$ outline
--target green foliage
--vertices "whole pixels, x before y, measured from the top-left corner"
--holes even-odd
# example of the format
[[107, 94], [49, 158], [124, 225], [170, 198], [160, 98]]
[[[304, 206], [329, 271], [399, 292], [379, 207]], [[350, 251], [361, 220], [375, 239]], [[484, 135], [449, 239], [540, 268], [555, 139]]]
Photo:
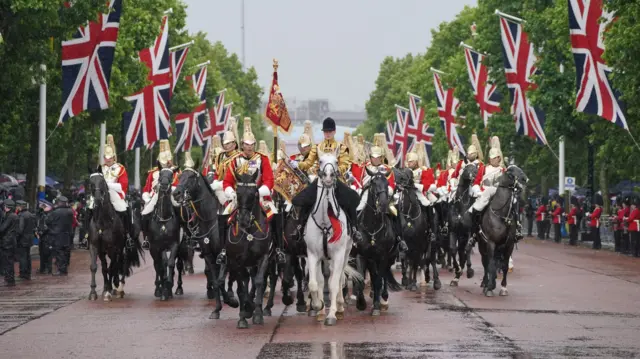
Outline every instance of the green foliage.
[[[146, 67], [138, 61], [138, 52], [142, 49], [151, 46], [160, 29], [162, 13], [172, 7], [173, 13], [169, 15], [170, 47], [195, 40], [176, 87], [170, 109], [172, 115], [190, 111], [198, 102], [194, 92], [184, 80], [185, 76], [193, 74], [196, 70], [195, 65], [209, 60], [207, 87], [208, 108], [213, 105], [217, 91], [227, 88], [226, 101], [234, 101], [233, 114], [238, 117], [249, 116], [253, 119], [253, 128], [258, 140], [262, 138], [264, 130], [263, 120], [258, 114], [262, 90], [257, 81], [257, 73], [253, 67], [243, 71], [237, 55], [228, 53], [223, 44], [207, 41], [205, 33], [190, 34], [184, 29], [186, 22], [186, 6], [183, 0], [124, 0], [119, 34], [110, 86], [110, 109], [83, 113], [67, 121], [64, 126], [56, 128], [62, 103], [61, 82], [61, 40], [70, 38], [79, 26], [85, 24], [88, 19], [95, 20], [106, 8], [104, 0], [77, 1], [71, 8], [62, 7], [63, 0], [0, 0], [0, 96], [3, 110], [0, 115], [0, 172], [28, 173], [28, 192], [34, 188], [37, 168], [39, 81], [47, 82], [47, 154], [47, 173], [66, 179], [65, 184], [84, 175], [88, 166], [96, 166], [99, 143], [99, 124], [106, 121], [108, 132], [114, 134], [120, 161], [128, 165], [132, 183], [133, 154], [124, 152], [124, 138], [122, 114], [131, 107], [124, 97], [133, 94], [148, 84]], [[142, 173], [151, 165], [157, 156], [151, 151], [142, 150]], [[193, 158], [200, 158], [200, 150], [194, 149]], [[40, 63], [47, 66], [47, 72], [40, 71]]]
[[[637, 151], [626, 131], [596, 116], [575, 112], [576, 71], [570, 43], [568, 19], [568, 5], [566, 1], [539, 0], [510, 1], [506, 0], [483, 0], [475, 7], [465, 7], [452, 21], [443, 23], [432, 34], [432, 40], [424, 54], [410, 54], [398, 59], [386, 57], [381, 64], [375, 88], [366, 106], [368, 121], [358, 128], [358, 132], [370, 137], [373, 133], [386, 131], [385, 121], [395, 121], [395, 103], [406, 107], [408, 100], [407, 91], [421, 96], [428, 124], [437, 128], [433, 143], [433, 163], [445, 161], [448, 147], [437, 113], [432, 73], [428, 70], [433, 67], [446, 73], [442, 78], [446, 88], [455, 88], [455, 95], [461, 102], [458, 121], [464, 127], [459, 131], [467, 140], [465, 145], [469, 144], [471, 134], [477, 133], [486, 156], [489, 136], [499, 135], [504, 155], [511, 158], [527, 172], [534, 187], [540, 185], [543, 192], [549, 185], [556, 186], [558, 168], [557, 159], [548, 147], [538, 145], [528, 138], [516, 134], [504, 72], [499, 17], [494, 14], [495, 9], [526, 20], [524, 26], [539, 58], [537, 65], [541, 73], [533, 78], [537, 88], [529, 93], [530, 102], [544, 110], [546, 114], [545, 133], [550, 146], [557, 153], [558, 141], [563, 135], [566, 140], [566, 174], [577, 177], [579, 185], [587, 185], [587, 148], [590, 142], [596, 146], [597, 154], [596, 168], [605, 169], [602, 184], [613, 184], [622, 179], [637, 179], [640, 174], [633, 166], [629, 166], [626, 154]], [[620, 17], [611, 27], [606, 38], [607, 61], [620, 71], [615, 73], [614, 84], [625, 94], [628, 107], [627, 120], [634, 136], [640, 136], [640, 122], [635, 115], [640, 109], [640, 64], [637, 60], [640, 49], [640, 26], [635, 21], [640, 15], [640, 5], [630, 1], [612, 0], [609, 5]], [[485, 59], [490, 76], [503, 96], [500, 113], [495, 114], [490, 120], [488, 128], [484, 128], [468, 77], [461, 40], [488, 55]], [[470, 26], [475, 22], [477, 26], [477, 36], [471, 36]], [[564, 72], [560, 72], [560, 63], [564, 68]]]

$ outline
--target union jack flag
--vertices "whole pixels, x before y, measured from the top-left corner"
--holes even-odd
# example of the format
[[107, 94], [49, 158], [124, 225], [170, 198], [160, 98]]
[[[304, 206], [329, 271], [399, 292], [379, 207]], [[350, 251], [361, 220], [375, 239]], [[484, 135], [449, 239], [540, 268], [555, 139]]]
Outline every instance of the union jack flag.
[[445, 90], [439, 75], [434, 72], [434, 82], [438, 112], [441, 122], [442, 127], [445, 132], [450, 149], [453, 149], [456, 145], [460, 152], [463, 156], [467, 156], [460, 136], [457, 129], [459, 125], [456, 122], [456, 112], [460, 104], [458, 99], [454, 95], [454, 89], [452, 88]]
[[488, 71], [487, 67], [483, 62], [485, 56], [469, 48], [465, 47], [464, 49], [469, 78], [473, 89], [475, 98], [481, 114], [485, 127], [487, 127], [489, 119], [493, 113], [500, 112], [500, 102], [503, 98], [496, 89], [496, 85], [488, 82]]
[[403, 165], [405, 157], [409, 147], [413, 145], [413, 141], [414, 139], [408, 136], [407, 129], [407, 124], [410, 120], [410, 110], [402, 107], [396, 104], [396, 112], [397, 118], [396, 125], [395, 134], [394, 138], [395, 150], [394, 154], [396, 158], [398, 164]]
[[509, 20], [500, 16], [501, 33], [506, 79], [512, 101], [511, 112], [514, 116], [516, 125], [516, 130], [518, 134], [524, 135], [536, 140], [541, 144], [547, 144], [547, 140], [543, 130], [544, 122], [544, 112], [530, 104], [526, 96], [527, 92], [537, 87], [530, 79], [537, 71], [535, 64], [536, 58], [533, 51], [533, 45], [529, 42], [527, 34], [523, 29], [522, 24]]
[[177, 153], [180, 151], [185, 152], [190, 150], [193, 145], [203, 146], [204, 142], [204, 138], [201, 129], [205, 129], [206, 125], [206, 98], [205, 89], [207, 77], [207, 67], [205, 66], [198, 70], [194, 75], [186, 77], [186, 80], [191, 83], [192, 87], [200, 99], [200, 104], [189, 113], [183, 114], [178, 114], [175, 119], [178, 137], [175, 152]]
[[185, 47], [174, 51], [170, 51], [170, 64], [172, 77], [170, 97], [172, 97], [176, 85], [181, 73], [182, 69], [184, 66], [189, 51], [189, 47]]
[[133, 105], [133, 109], [123, 114], [125, 133], [126, 150], [131, 150], [138, 147], [151, 145], [158, 140], [168, 138], [170, 126], [170, 118], [169, 109], [172, 78], [168, 45], [168, 19], [166, 15], [162, 19], [161, 33], [156, 39], [154, 45], [139, 52], [140, 59], [149, 69], [147, 80], [152, 83], [145, 87], [139, 92], [124, 98]]
[[72, 40], [62, 41], [62, 84], [63, 104], [58, 123], [60, 124], [86, 110], [103, 109], [109, 108], [109, 85], [119, 27], [122, 5], [122, 0], [114, 0], [109, 2], [110, 13], [101, 14], [96, 22], [90, 22], [85, 26], [79, 27]]
[[[209, 110], [209, 121], [206, 122], [206, 126], [202, 131], [204, 138], [204, 144], [202, 149], [203, 153], [203, 164], [208, 164], [209, 154], [213, 141], [213, 136], [222, 136], [227, 127], [228, 118], [231, 116], [233, 103], [230, 103], [224, 106], [224, 91], [219, 93], [216, 99], [217, 104]], [[219, 108], [223, 109], [217, 114]], [[210, 126], [212, 122], [214, 125]]]
[[[606, 65], [602, 56], [605, 50], [603, 38], [603, 34], [607, 26], [613, 19], [613, 13], [604, 11], [602, 0], [569, 0], [569, 15], [570, 35], [576, 68], [577, 80], [576, 84], [577, 92], [576, 105], [577, 111], [592, 114], [596, 114], [621, 127], [628, 130], [628, 126], [623, 109], [624, 104], [619, 100], [620, 93], [612, 88], [609, 77], [612, 70]], [[604, 18], [605, 22], [600, 22], [600, 18]]]
[[410, 115], [407, 122], [405, 123], [404, 132], [410, 143], [408, 151], [412, 151], [417, 143], [421, 142], [425, 142], [427, 165], [429, 166], [432, 143], [432, 139], [435, 133], [435, 128], [430, 128], [428, 124], [424, 122], [424, 109], [420, 107], [421, 98], [419, 96], [409, 93]]

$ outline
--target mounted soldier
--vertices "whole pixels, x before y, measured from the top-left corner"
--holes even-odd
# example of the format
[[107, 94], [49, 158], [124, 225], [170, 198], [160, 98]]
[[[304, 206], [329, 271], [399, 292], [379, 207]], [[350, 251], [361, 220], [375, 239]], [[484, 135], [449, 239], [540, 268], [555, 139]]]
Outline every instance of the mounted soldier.
[[[277, 212], [276, 206], [273, 202], [271, 197], [274, 185], [274, 180], [271, 159], [265, 154], [255, 151], [256, 141], [255, 137], [251, 129], [251, 119], [248, 117], [244, 117], [244, 130], [242, 142], [242, 151], [233, 156], [227, 168], [223, 182], [224, 193], [225, 193], [230, 202], [226, 207], [224, 214], [229, 214], [233, 212], [237, 205], [236, 192], [237, 176], [245, 174], [254, 175], [257, 171], [256, 183], [251, 185], [255, 185], [258, 189], [258, 193], [260, 198], [259, 203], [269, 222]], [[276, 250], [277, 261], [281, 263], [285, 263], [285, 257], [280, 244]]]
[[[324, 140], [319, 144], [313, 146], [307, 158], [301, 162], [291, 161], [290, 164], [293, 168], [298, 168], [303, 171], [307, 171], [315, 166], [318, 166], [319, 157], [318, 152], [326, 153], [329, 152], [336, 153], [336, 157], [338, 162], [338, 167], [337, 171], [339, 180], [336, 185], [336, 196], [339, 206], [345, 211], [354, 243], [359, 242], [362, 238], [356, 227], [357, 216], [356, 209], [359, 198], [357, 192], [350, 188], [344, 181], [344, 177], [351, 167], [351, 162], [347, 146], [341, 144], [334, 139], [336, 131], [336, 126], [335, 121], [329, 117], [324, 120], [322, 129], [324, 136]], [[309, 186], [295, 197], [292, 202], [294, 206], [301, 206], [305, 211], [304, 220], [303, 224], [305, 224], [311, 208], [315, 202], [317, 183], [317, 178], [313, 185]]]
[[[157, 202], [158, 196], [157, 189], [159, 176], [161, 169], [174, 167], [172, 160], [172, 154], [169, 142], [168, 140], [160, 140], [160, 151], [157, 160], [159, 167], [155, 167], [148, 172], [145, 186], [143, 189], [142, 198], [145, 204], [141, 212], [142, 220], [142, 226], [143, 232], [148, 232], [148, 228], [149, 220]], [[174, 175], [172, 186], [173, 191], [178, 184], [179, 174], [177, 171]]]
[[[222, 151], [215, 156], [214, 166], [208, 169], [206, 176], [221, 206], [219, 208], [219, 223], [225, 225], [221, 225], [221, 230], [226, 227], [226, 222], [229, 216], [223, 215], [224, 205], [228, 200], [223, 188], [223, 182], [229, 167], [234, 157], [239, 153], [238, 148], [238, 140], [237, 121], [235, 117], [230, 117], [228, 125], [222, 140]], [[224, 232], [221, 232], [222, 238], [224, 238]]]
[[111, 202], [121, 219], [124, 227], [127, 238], [133, 238], [133, 228], [131, 218], [131, 214], [127, 203], [125, 200], [129, 187], [128, 176], [125, 166], [117, 162], [116, 148], [112, 135], [108, 135], [106, 144], [104, 150], [104, 163], [102, 167], [102, 173], [109, 189], [109, 197]]
[[[473, 184], [475, 189], [472, 188], [473, 194], [480, 195], [474, 191], [478, 190], [481, 179], [481, 174], [483, 171], [484, 164], [483, 161], [483, 155], [479, 141], [477, 135], [473, 133], [472, 138], [472, 143], [467, 149], [467, 155], [466, 160], [459, 160], [457, 164], [455, 169], [450, 177], [452, 179], [457, 179], [463, 171], [465, 166], [472, 164], [478, 168], [478, 175], [475, 180]], [[456, 190], [453, 187], [452, 190]]]
[[433, 193], [437, 190], [433, 169], [426, 166], [426, 151], [424, 143], [418, 143], [417, 146], [416, 151], [407, 153], [406, 158], [406, 167], [412, 171], [413, 175], [414, 184], [417, 189], [417, 195], [420, 202], [424, 208], [424, 212], [427, 216], [427, 222], [431, 227], [433, 234], [438, 227], [433, 205], [436, 203], [437, 199]]
[[215, 174], [216, 170], [216, 161], [219, 154], [223, 152], [222, 144], [220, 136], [216, 135], [212, 137], [212, 144], [209, 150], [208, 161], [205, 163], [203, 163], [202, 176], [206, 178], [210, 184], [213, 182], [213, 178]]
[[[369, 187], [372, 176], [378, 173], [382, 173], [387, 178], [388, 184], [388, 189], [389, 197], [393, 196], [395, 189], [395, 177], [392, 166], [385, 162], [385, 150], [386, 146], [384, 138], [377, 136], [374, 140], [374, 146], [370, 149], [369, 160], [363, 167], [362, 176], [356, 180], [362, 184], [362, 192], [357, 211], [359, 214], [367, 204], [369, 193]], [[395, 236], [396, 242], [400, 251], [405, 252], [407, 249], [406, 243], [402, 238], [402, 224], [396, 208], [391, 200], [389, 203], [389, 212]]]

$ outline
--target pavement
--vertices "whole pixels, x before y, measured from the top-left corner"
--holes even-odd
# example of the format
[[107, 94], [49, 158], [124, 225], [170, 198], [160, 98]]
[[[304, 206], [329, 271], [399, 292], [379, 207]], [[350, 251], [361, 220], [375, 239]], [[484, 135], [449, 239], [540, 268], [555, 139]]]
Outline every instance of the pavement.
[[[219, 320], [208, 319], [215, 303], [206, 299], [203, 262], [197, 259], [196, 274], [184, 277], [184, 295], [164, 303], [154, 297], [154, 271], [148, 252], [145, 264], [127, 281], [125, 298], [108, 302], [87, 300], [90, 277], [87, 251], [73, 251], [69, 277], [35, 276], [31, 282], [20, 282], [14, 288], [0, 287], [0, 358], [73, 358], [77, 357], [106, 358], [121, 356], [128, 358], [193, 358], [209, 356], [228, 358], [477, 358], [510, 357], [515, 358], [598, 357], [603, 358], [640, 357], [640, 305], [640, 260], [607, 251], [599, 251], [527, 238], [513, 255], [515, 269], [509, 276], [509, 296], [486, 298], [479, 286], [482, 274], [479, 254], [473, 256], [476, 277], [461, 279], [459, 287], [450, 287], [451, 272], [441, 270], [442, 289], [436, 292], [430, 286], [417, 292], [405, 291], [391, 293], [389, 310], [378, 317], [371, 317], [369, 309], [359, 313], [351, 303], [343, 320], [333, 327], [326, 327], [304, 313], [296, 313], [295, 306], [284, 307], [278, 293], [272, 317], [265, 317], [265, 325], [252, 325], [246, 330], [235, 329], [239, 311], [225, 306]], [[98, 272], [97, 280], [100, 290], [101, 276]]]

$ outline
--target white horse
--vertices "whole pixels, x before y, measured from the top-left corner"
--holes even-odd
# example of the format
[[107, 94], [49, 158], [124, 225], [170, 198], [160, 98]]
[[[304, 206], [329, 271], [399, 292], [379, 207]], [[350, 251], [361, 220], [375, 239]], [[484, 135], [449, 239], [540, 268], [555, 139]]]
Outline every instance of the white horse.
[[[318, 311], [316, 318], [319, 322], [324, 319], [324, 325], [335, 325], [338, 319], [343, 319], [345, 302], [342, 292], [345, 281], [345, 274], [352, 278], [362, 281], [362, 277], [355, 269], [348, 265], [349, 255], [353, 242], [348, 232], [347, 216], [339, 206], [335, 194], [335, 189], [339, 174], [336, 154], [330, 152], [324, 153], [318, 147], [319, 165], [317, 188], [317, 197], [305, 229], [305, 240], [307, 247], [307, 267], [309, 274], [309, 282], [308, 286], [311, 299], [311, 310]], [[324, 277], [322, 273], [321, 266], [323, 260], [328, 261], [330, 270], [329, 284], [331, 304], [328, 315], [325, 318], [323, 297]], [[333, 218], [340, 222], [333, 225], [330, 218], [330, 213]], [[336, 224], [341, 228], [333, 228]]]

